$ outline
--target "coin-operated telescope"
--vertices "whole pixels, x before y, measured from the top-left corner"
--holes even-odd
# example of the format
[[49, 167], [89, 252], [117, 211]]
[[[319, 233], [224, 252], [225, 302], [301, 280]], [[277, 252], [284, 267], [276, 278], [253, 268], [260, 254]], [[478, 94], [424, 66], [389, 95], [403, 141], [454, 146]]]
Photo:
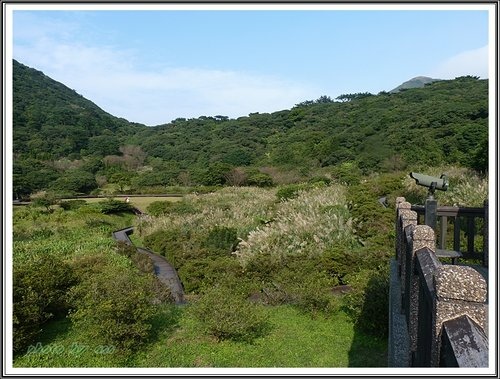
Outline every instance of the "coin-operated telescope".
[[420, 185], [429, 188], [429, 194], [433, 196], [436, 189], [438, 190], [445, 191], [448, 189], [449, 183], [447, 178], [445, 174], [442, 174], [439, 178], [414, 172], [410, 172], [410, 177], [415, 179], [417, 185]]
[[448, 189], [449, 183], [447, 178], [445, 174], [442, 174], [439, 178], [432, 176], [427, 175], [414, 172], [410, 172], [409, 176], [415, 180], [417, 185], [420, 185], [428, 188], [428, 196], [425, 203], [425, 224], [431, 226], [435, 230], [436, 226], [437, 212], [437, 202], [434, 198], [434, 193], [436, 189], [438, 190], [445, 191]]

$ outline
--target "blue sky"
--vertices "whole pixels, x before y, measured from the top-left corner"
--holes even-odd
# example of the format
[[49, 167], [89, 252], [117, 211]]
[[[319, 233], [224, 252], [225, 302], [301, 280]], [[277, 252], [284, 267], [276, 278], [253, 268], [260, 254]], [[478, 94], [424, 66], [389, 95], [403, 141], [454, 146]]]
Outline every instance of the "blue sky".
[[333, 98], [345, 93], [388, 91], [405, 81], [420, 75], [443, 79], [464, 75], [488, 76], [488, 13], [484, 8], [469, 10], [424, 10], [390, 10], [386, 7], [349, 10], [328, 9], [276, 10], [159, 10], [149, 10], [143, 5], [144, 10], [28, 10], [21, 7], [13, 12], [13, 58], [48, 75], [73, 89], [113, 115], [149, 125], [166, 123], [178, 117], [192, 118], [202, 116], [225, 115], [234, 118], [254, 112], [270, 112], [291, 108], [294, 104], [327, 95]]

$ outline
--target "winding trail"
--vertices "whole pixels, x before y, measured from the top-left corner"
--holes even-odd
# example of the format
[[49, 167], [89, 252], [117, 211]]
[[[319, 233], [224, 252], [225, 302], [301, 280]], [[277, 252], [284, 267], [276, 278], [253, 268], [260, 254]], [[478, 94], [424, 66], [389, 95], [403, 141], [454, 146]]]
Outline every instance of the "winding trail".
[[128, 236], [133, 233], [134, 227], [129, 227], [112, 232], [113, 237], [116, 241], [123, 242], [136, 248], [137, 252], [148, 255], [148, 256], [153, 262], [155, 274], [161, 282], [168, 286], [175, 301], [176, 305], [185, 304], [185, 303], [183, 286], [174, 267], [162, 256], [145, 248], [136, 247]]

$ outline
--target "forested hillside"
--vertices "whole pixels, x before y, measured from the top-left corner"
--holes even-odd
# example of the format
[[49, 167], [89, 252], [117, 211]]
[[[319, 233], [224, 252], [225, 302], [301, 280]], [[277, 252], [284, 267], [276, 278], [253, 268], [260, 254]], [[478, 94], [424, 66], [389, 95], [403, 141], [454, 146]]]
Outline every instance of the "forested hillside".
[[254, 113], [234, 120], [221, 115], [203, 116], [196, 119], [177, 119], [167, 124], [148, 127], [111, 116], [86, 99], [40, 72], [14, 61], [14, 191], [17, 198], [45, 189], [66, 193], [82, 193], [97, 192], [114, 182], [119, 190], [140, 191], [155, 187], [178, 185], [268, 185], [307, 180], [317, 176], [332, 176], [340, 179], [344, 173], [364, 173], [399, 170], [408, 166], [453, 163], [483, 171], [487, 169], [488, 114], [487, 81], [468, 76], [446, 81], [437, 81], [420, 88], [405, 89], [397, 93], [361, 94], [344, 94], [333, 100], [325, 95], [313, 101], [304, 101], [291, 109], [267, 114]]

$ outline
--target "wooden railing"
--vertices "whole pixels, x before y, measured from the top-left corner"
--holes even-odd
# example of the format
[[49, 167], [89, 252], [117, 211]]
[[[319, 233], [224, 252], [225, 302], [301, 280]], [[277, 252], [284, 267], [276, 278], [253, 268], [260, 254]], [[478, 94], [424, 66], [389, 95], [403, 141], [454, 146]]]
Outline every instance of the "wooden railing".
[[[417, 224], [418, 214], [404, 198], [398, 198], [397, 203], [396, 232], [396, 265], [401, 298], [399, 312], [404, 315], [405, 327], [400, 333], [407, 333], [407, 348], [403, 354], [408, 355], [402, 360], [415, 367], [434, 367], [445, 366], [468, 367], [488, 367], [487, 314], [487, 283], [481, 274], [470, 266], [449, 265], [443, 264], [436, 255], [435, 232], [430, 226]], [[390, 338], [395, 338], [393, 325], [389, 324]]]

